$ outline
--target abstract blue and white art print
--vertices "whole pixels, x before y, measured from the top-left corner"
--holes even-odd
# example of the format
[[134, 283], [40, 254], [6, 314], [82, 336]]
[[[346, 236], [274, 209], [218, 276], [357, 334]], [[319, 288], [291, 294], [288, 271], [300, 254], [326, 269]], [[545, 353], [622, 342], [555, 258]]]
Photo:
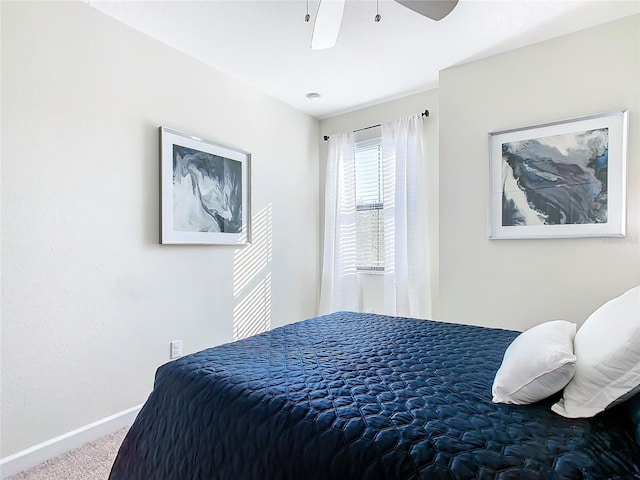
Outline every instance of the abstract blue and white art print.
[[503, 176], [502, 209], [502, 226], [579, 224], [607, 223], [608, 128], [502, 143]]
[[249, 242], [249, 168], [250, 154], [166, 128], [161, 127], [162, 213], [161, 243], [226, 244], [244, 244]]
[[501, 239], [512, 238], [553, 238], [591, 236], [625, 236], [625, 218], [626, 110], [554, 123], [499, 132], [490, 134], [491, 182], [491, 209], [489, 238]]

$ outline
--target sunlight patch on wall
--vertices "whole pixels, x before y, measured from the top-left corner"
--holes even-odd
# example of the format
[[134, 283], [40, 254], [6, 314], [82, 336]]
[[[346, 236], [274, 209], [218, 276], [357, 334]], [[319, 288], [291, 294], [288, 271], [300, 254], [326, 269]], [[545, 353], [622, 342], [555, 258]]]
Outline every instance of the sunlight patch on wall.
[[234, 322], [233, 327], [233, 339], [234, 341], [264, 332], [271, 329], [271, 273], [267, 273], [265, 278], [260, 281], [236, 306], [233, 313]]
[[270, 204], [255, 215], [252, 221], [252, 243], [246, 247], [236, 250], [234, 256], [234, 270], [233, 291], [234, 297], [239, 296], [243, 290], [250, 284], [271, 261], [272, 257], [272, 208]]
[[246, 247], [236, 250], [234, 254], [234, 265], [233, 288], [234, 301], [233, 320], [233, 337], [234, 341], [269, 330], [271, 326], [271, 276], [270, 265], [272, 258], [272, 205], [270, 204], [252, 217], [252, 243]]

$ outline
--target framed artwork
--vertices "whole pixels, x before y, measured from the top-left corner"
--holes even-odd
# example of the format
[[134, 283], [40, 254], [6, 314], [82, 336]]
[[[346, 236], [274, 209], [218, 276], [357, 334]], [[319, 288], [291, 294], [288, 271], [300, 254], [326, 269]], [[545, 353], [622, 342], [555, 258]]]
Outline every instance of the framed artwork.
[[565, 238], [586, 237], [621, 237], [625, 235], [627, 114], [625, 110], [534, 126], [490, 133], [490, 194], [489, 239]]
[[202, 139], [160, 126], [161, 176], [161, 244], [206, 244], [243, 245], [250, 242], [250, 153]]

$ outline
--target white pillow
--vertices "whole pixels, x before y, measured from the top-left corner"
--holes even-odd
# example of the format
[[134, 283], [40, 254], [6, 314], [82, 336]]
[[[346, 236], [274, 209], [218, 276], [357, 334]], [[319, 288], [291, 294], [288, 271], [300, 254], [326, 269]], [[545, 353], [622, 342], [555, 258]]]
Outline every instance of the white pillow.
[[573, 343], [576, 332], [576, 324], [562, 320], [555, 320], [538, 325], [520, 334], [509, 346], [505, 352], [501, 366], [496, 374], [492, 388], [493, 402], [524, 405], [539, 401], [561, 390], [570, 380], [574, 374], [576, 359], [573, 349]]
[[578, 331], [575, 338], [575, 352], [577, 359], [575, 376], [565, 388], [562, 399], [551, 407], [553, 411], [567, 418], [592, 417], [631, 393], [640, 386], [640, 287], [636, 287], [603, 305], [592, 314]]

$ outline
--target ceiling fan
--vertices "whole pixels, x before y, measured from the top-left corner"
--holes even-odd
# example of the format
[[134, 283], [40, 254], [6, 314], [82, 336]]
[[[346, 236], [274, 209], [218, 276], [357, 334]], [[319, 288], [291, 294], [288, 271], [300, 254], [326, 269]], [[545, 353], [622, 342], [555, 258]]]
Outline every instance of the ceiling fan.
[[[320, 0], [313, 31], [312, 37], [311, 48], [315, 50], [330, 48], [335, 45], [343, 16], [345, 3], [346, 0]], [[419, 14], [436, 21], [440, 20], [449, 14], [457, 4], [459, 0], [394, 0], [398, 3], [410, 9]], [[374, 19], [377, 22], [381, 21], [381, 17], [378, 12]], [[310, 18], [308, 10], [304, 20], [308, 22]]]

